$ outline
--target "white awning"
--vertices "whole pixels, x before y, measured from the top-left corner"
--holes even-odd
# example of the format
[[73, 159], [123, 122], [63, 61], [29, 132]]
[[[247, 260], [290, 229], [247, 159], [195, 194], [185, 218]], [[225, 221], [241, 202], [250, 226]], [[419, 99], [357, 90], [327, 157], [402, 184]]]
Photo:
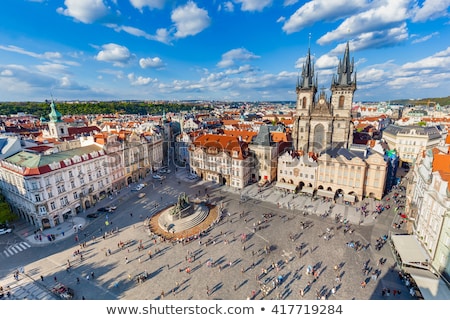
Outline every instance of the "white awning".
[[315, 188], [311, 187], [304, 186], [301, 190], [301, 192], [307, 193], [312, 195], [314, 193], [314, 189]]
[[277, 182], [275, 186], [280, 188], [287, 189], [292, 191], [296, 190], [297, 186], [292, 184], [280, 182]]
[[419, 265], [427, 263], [429, 259], [426, 252], [417, 239], [415, 235], [390, 235], [395, 249], [400, 257], [402, 264], [407, 265]]
[[411, 275], [425, 300], [450, 300], [450, 292], [444, 281], [428, 270], [423, 270], [415, 268], [404, 268], [405, 272]]
[[355, 202], [355, 196], [353, 195], [348, 194], [344, 194], [344, 201], [353, 202]]
[[317, 189], [317, 195], [319, 196], [331, 198], [334, 198], [335, 192], [330, 191], [326, 190], [319, 189], [318, 191]]

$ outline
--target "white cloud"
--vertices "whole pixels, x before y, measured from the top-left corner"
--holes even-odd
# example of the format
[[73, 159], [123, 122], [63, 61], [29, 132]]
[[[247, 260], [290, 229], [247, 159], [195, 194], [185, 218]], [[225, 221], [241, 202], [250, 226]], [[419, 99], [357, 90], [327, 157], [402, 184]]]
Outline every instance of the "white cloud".
[[131, 5], [142, 12], [144, 7], [148, 7], [150, 9], [162, 9], [164, 6], [165, 0], [130, 0]]
[[66, 73], [68, 67], [66, 65], [54, 63], [45, 63], [41, 65], [37, 65], [36, 68], [40, 71], [44, 73], [51, 74], [57, 74]]
[[354, 0], [350, 1], [346, 0], [335, 0], [331, 1], [327, 0], [311, 0], [302, 6], [292, 15], [287, 19], [282, 28], [285, 33], [289, 34], [300, 31], [307, 26], [311, 25], [319, 21], [333, 21], [347, 16], [351, 14], [355, 13], [368, 6], [370, 1], [368, 0]]
[[241, 5], [241, 10], [244, 11], [261, 11], [272, 4], [272, 0], [234, 0], [235, 3], [240, 3]]
[[413, 39], [412, 43], [415, 44], [427, 41], [431, 39], [433, 37], [439, 34], [439, 32], [434, 32], [430, 34], [414, 40]]
[[171, 13], [171, 18], [174, 23], [176, 27], [176, 31], [174, 35], [177, 38], [184, 38], [188, 36], [192, 36], [197, 34], [207, 28], [210, 24], [210, 18], [206, 10], [198, 7], [194, 2], [190, 1], [185, 5], [177, 8]]
[[62, 7], [57, 8], [57, 12], [62, 15], [69, 16], [81, 22], [88, 24], [92, 23], [102, 18], [103, 18], [109, 14], [109, 8], [105, 4], [103, 0], [65, 0], [64, 2], [66, 9]]
[[148, 68], [161, 68], [165, 65], [162, 60], [158, 57], [150, 58], [150, 57], [148, 58], [142, 58], [139, 60], [139, 64], [143, 69]]
[[221, 11], [222, 9], [226, 12], [233, 12], [234, 10], [234, 6], [233, 2], [229, 1], [228, 1], [224, 2], [225, 3], [219, 5], [218, 11]]
[[156, 81], [156, 80], [149, 77], [145, 77], [139, 76], [137, 77], [133, 74], [135, 73], [131, 73], [127, 75], [127, 77], [129, 80], [131, 85], [135, 86], [139, 86], [148, 85], [148, 84]]
[[298, 1], [299, 0], [284, 0], [283, 6], [286, 6], [284, 7], [296, 4]]
[[167, 29], [161, 28], [162, 29], [157, 29], [156, 34], [154, 35], [149, 34], [142, 30], [138, 28], [130, 26], [123, 26], [125, 25], [120, 26], [115, 24], [106, 24], [106, 26], [113, 29], [117, 32], [121, 32], [122, 31], [134, 36], [141, 37], [150, 40], [158, 41], [166, 44], [170, 43], [170, 34]]
[[450, 73], [450, 46], [447, 49], [439, 52], [431, 56], [417, 61], [404, 64], [402, 68], [407, 70], [412, 69], [418, 70], [419, 69], [427, 69], [431, 68], [436, 69], [446, 69]]
[[222, 60], [216, 65], [221, 68], [226, 68], [235, 65], [236, 61], [246, 61], [260, 58], [260, 57], [251, 52], [244, 48], [240, 48], [236, 49], [233, 49], [227, 52], [222, 55]]
[[5, 77], [10, 77], [14, 75], [13, 71], [9, 69], [4, 69], [6, 70], [1, 70], [0, 72], [0, 76]]
[[343, 21], [336, 29], [329, 32], [322, 36], [318, 41], [318, 43], [323, 45], [334, 41], [351, 38], [351, 37], [370, 32], [378, 32], [397, 27], [403, 23], [408, 17], [408, 7], [410, 3], [410, 0], [385, 0], [377, 3], [377, 7], [372, 7], [369, 9], [351, 16]]
[[132, 57], [130, 51], [126, 47], [112, 43], [102, 45], [102, 50], [97, 54], [96, 59], [99, 61], [111, 62], [115, 66], [124, 66]]
[[62, 57], [61, 53], [57, 52], [46, 52], [42, 54], [37, 53], [25, 50], [25, 49], [15, 46], [11, 46], [13, 45], [6, 46], [0, 45], [0, 50], [4, 50], [6, 51], [18, 53], [39, 59], [59, 59]]
[[316, 67], [320, 69], [336, 68], [338, 66], [339, 62], [339, 60], [337, 56], [333, 56], [328, 54], [325, 54], [318, 58], [315, 63]]
[[424, 0], [422, 7], [417, 6], [414, 11], [412, 20], [415, 22], [421, 22], [425, 21], [429, 19], [434, 19], [445, 16], [448, 16], [448, 9], [450, 5], [450, 0]]

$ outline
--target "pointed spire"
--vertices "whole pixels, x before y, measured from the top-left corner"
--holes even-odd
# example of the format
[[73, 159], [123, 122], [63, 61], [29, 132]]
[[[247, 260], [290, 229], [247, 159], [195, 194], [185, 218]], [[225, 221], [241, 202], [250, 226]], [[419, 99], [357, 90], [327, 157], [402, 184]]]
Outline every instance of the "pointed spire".
[[304, 62], [302, 70], [302, 79], [300, 87], [305, 89], [307, 88], [311, 88], [314, 84], [314, 68], [312, 65], [311, 57], [310, 48], [308, 48], [308, 51], [305, 62]]
[[346, 47], [344, 53], [343, 59], [339, 61], [339, 63], [337, 73], [337, 77], [333, 82], [334, 84], [339, 85], [348, 86], [353, 84], [352, 79], [352, 74], [354, 70], [354, 61], [353, 57], [350, 61], [349, 42], [347, 42]]

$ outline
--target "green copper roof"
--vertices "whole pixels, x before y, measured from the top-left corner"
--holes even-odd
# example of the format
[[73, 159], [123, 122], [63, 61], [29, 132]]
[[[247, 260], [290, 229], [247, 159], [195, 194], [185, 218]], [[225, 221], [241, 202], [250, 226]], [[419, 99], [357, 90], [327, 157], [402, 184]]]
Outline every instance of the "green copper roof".
[[56, 110], [54, 102], [52, 101], [50, 105], [51, 109], [51, 111], [49, 115], [50, 122], [62, 122], [61, 116], [62, 118], [62, 116], [60, 112]]
[[5, 161], [22, 167], [29, 168], [36, 168], [44, 166], [53, 163], [62, 161], [68, 159], [70, 159], [77, 155], [80, 156], [84, 154], [88, 154], [92, 152], [102, 150], [101, 146], [93, 145], [87, 146], [48, 155], [43, 155], [34, 153], [27, 151], [22, 151], [15, 154], [14, 155], [4, 159]]

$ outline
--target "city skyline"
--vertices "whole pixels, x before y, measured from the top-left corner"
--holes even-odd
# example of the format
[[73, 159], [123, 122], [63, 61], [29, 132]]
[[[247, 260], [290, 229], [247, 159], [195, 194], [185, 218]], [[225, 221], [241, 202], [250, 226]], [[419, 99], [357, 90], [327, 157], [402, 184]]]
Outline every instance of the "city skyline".
[[52, 96], [58, 100], [186, 100], [265, 101], [295, 100], [295, 86], [309, 47], [310, 48], [320, 88], [325, 88], [329, 97], [331, 80], [348, 41], [355, 63], [358, 89], [355, 93], [355, 101], [384, 101], [406, 98], [415, 99], [447, 96], [450, 76], [450, 47], [444, 40], [449, 37], [448, 9], [450, 4], [449, 0], [355, 0], [351, 1], [247, 0], [218, 1], [118, 0], [27, 0], [19, 1], [7, 0], [0, 16], [2, 21], [0, 35], [0, 101], [42, 101]]

